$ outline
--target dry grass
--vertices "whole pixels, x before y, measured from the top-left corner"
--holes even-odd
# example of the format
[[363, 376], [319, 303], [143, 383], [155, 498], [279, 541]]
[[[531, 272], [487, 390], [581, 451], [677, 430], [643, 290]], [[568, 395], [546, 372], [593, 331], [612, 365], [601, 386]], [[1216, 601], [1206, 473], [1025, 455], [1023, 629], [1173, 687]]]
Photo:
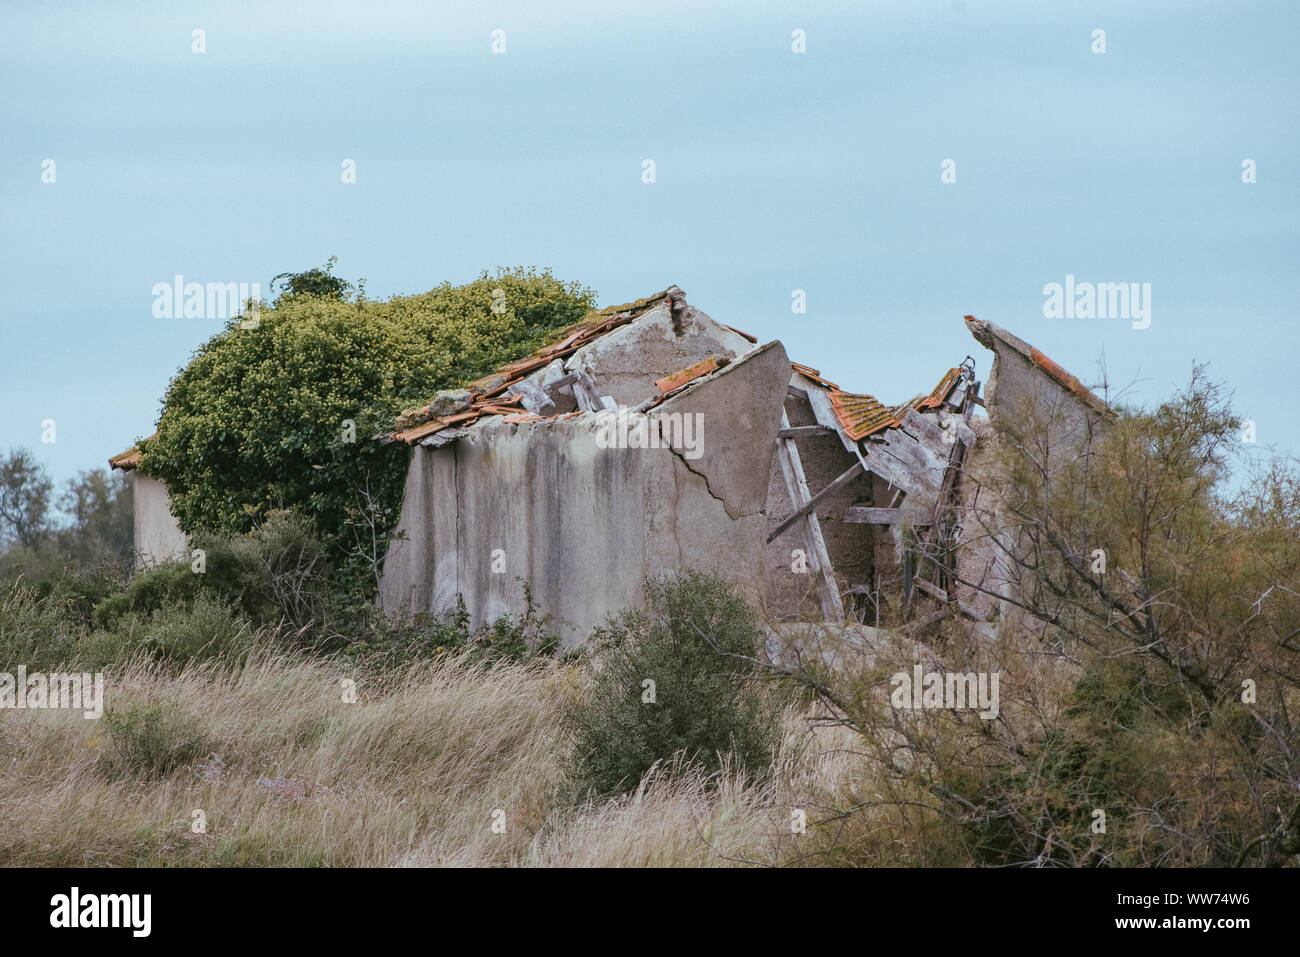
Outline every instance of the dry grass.
[[[426, 663], [370, 680], [327, 661], [264, 652], [240, 667], [199, 665], [177, 672], [140, 662], [109, 676], [105, 704], [119, 716], [160, 705], [171, 709], [167, 733], [199, 742], [193, 760], [160, 775], [123, 759], [131, 735], [68, 711], [0, 711], [0, 866], [439, 866], [711, 866], [822, 863], [830, 840], [855, 849], [855, 861], [888, 859], [888, 843], [872, 815], [854, 814], [849, 827], [817, 827], [834, 809], [855, 800], [865, 770], [835, 731], [808, 732], [808, 723], [793, 709], [786, 714], [787, 740], [775, 776], [761, 787], [728, 770], [712, 781], [674, 766], [656, 768], [636, 792], [611, 801], [572, 801], [564, 773], [566, 750], [558, 719], [565, 697], [576, 693], [573, 672], [553, 664], [472, 669], [461, 660]], [[810, 831], [792, 835], [791, 810], [805, 807]], [[358, 678], [357, 703], [342, 701], [341, 678]], [[206, 817], [206, 834], [191, 829], [196, 809]]]

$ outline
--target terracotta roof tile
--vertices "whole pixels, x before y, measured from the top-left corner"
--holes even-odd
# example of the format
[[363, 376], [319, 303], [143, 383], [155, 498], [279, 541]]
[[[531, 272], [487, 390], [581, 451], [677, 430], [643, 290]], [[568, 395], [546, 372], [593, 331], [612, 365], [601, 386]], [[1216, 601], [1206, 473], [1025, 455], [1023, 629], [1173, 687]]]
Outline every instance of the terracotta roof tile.
[[720, 357], [710, 357], [686, 368], [657, 380], [655, 384], [660, 393], [665, 395], [678, 389], [695, 379], [713, 372], [727, 364], [727, 359]]
[[963, 317], [968, 328], [977, 341], [989, 349], [995, 349], [995, 340], [999, 341], [1034, 363], [1064, 388], [1095, 410], [1106, 415], [1115, 415], [1115, 411], [1070, 373], [1036, 348], [993, 323], [968, 315]]
[[836, 388], [830, 391], [831, 406], [842, 428], [847, 436], [856, 441], [882, 429], [896, 424], [892, 411], [870, 395], [847, 393]]
[[724, 328], [740, 336], [753, 344], [757, 344], [758, 340], [756, 336], [729, 325], [724, 324], [720, 324]]
[[913, 407], [918, 411], [941, 407], [949, 394], [962, 376], [962, 368], [954, 367], [947, 373], [931, 393], [918, 401]]
[[1034, 362], [1055, 379], [1070, 392], [1080, 398], [1093, 403], [1101, 401], [1075, 377], [1036, 348], [1031, 347], [1030, 354]]
[[845, 434], [851, 439], [857, 441], [886, 429], [899, 427], [908, 407], [920, 411], [940, 407], [962, 374], [962, 370], [958, 367], [948, 371], [932, 392], [897, 406], [889, 407], [870, 395], [849, 393], [837, 388], [830, 389], [830, 400], [832, 408]]

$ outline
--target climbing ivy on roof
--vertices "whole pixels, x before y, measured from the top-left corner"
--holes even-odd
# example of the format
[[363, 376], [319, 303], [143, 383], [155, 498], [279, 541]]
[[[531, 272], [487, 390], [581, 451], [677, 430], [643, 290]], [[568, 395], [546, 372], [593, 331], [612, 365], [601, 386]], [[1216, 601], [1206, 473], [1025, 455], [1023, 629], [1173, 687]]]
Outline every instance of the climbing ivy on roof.
[[255, 329], [233, 319], [224, 330], [202, 345], [168, 385], [156, 437], [142, 442], [141, 472], [166, 482], [180, 527], [187, 532], [244, 532], [272, 509], [291, 508], [309, 516], [343, 553], [353, 547], [367, 488], [381, 535], [397, 521], [409, 451], [405, 446], [381, 446], [370, 437], [389, 428], [400, 409], [428, 401], [438, 389], [458, 387], [534, 350], [552, 332], [582, 319], [594, 307], [595, 291], [577, 283], [561, 281], [548, 270], [514, 268], [485, 273], [466, 285], [443, 284], [427, 292], [380, 301], [299, 294], [262, 305]]

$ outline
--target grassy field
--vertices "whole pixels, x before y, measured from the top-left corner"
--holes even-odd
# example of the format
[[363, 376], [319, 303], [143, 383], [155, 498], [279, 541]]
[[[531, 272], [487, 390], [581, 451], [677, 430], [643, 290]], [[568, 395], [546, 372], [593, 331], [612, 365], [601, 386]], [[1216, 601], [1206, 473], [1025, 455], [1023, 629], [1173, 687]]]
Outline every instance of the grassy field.
[[[636, 792], [603, 801], [582, 800], [565, 779], [566, 742], [558, 716], [566, 696], [579, 693], [573, 666], [546, 662], [483, 669], [456, 658], [417, 664], [384, 676], [357, 677], [356, 703], [344, 703], [341, 682], [351, 674], [343, 662], [265, 652], [235, 666], [211, 662], [177, 669], [137, 661], [109, 679], [108, 713], [100, 721], [58, 710], [0, 711], [0, 866], [436, 866], [440, 865], [553, 866], [760, 865], [825, 862], [828, 844], [885, 860], [888, 842], [872, 837], [870, 820], [855, 816], [850, 832], [819, 827], [794, 835], [791, 810], [799, 806], [816, 823], [820, 807], [852, 799], [857, 759], [830, 728], [814, 735], [797, 708], [787, 709], [777, 775], [757, 786], [731, 770], [712, 777], [671, 767], [648, 775]], [[207, 828], [195, 827], [199, 810]]]

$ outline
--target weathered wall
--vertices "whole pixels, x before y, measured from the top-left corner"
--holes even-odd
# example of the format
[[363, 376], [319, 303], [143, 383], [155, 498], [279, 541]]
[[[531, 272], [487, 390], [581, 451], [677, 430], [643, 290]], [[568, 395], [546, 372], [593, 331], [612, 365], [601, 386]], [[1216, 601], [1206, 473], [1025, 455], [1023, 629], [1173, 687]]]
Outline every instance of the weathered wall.
[[597, 413], [520, 423], [497, 421], [471, 429], [468, 436], [438, 450], [416, 449], [398, 531], [405, 538], [391, 547], [381, 579], [380, 603], [387, 614], [451, 611], [460, 592], [476, 625], [524, 610], [520, 578], [531, 583], [536, 604], [547, 613], [568, 646], [585, 639], [608, 615], [640, 601], [644, 578], [693, 567], [723, 573], [750, 590], [761, 580], [766, 491], [790, 364], [779, 342], [754, 349], [713, 376], [692, 385], [653, 410], [657, 414], [700, 414], [704, 429], [698, 459], [671, 448], [601, 448], [596, 437], [603, 426]]
[[[1068, 458], [1074, 456], [1088, 441], [1098, 422], [1103, 418], [1105, 406], [1071, 375], [1058, 367], [1027, 343], [991, 322], [967, 320], [972, 336], [994, 354], [985, 392], [989, 421], [999, 433], [1023, 434], [1032, 431], [1037, 432], [1036, 446]], [[1049, 371], [1048, 366], [1056, 369], [1056, 375]]]
[[184, 557], [187, 553], [187, 541], [170, 509], [170, 499], [164, 484], [137, 471], [131, 473], [133, 485], [133, 506], [134, 538], [137, 568]]
[[958, 552], [959, 575], [980, 587], [958, 588], [958, 597], [979, 615], [1006, 617], [1013, 612], [1021, 573], [1012, 557], [1026, 548], [1017, 531], [1017, 522], [1002, 505], [1002, 496], [1008, 494], [1006, 468], [1007, 453], [1028, 438], [1035, 461], [1054, 471], [1074, 462], [1110, 421], [1106, 405], [1071, 375], [1023, 340], [992, 323], [967, 317], [967, 325], [974, 338], [994, 354], [986, 389], [987, 422], [973, 422], [981, 438], [964, 465], [960, 487], [963, 540]]
[[596, 340], [574, 353], [566, 362], [566, 369], [587, 371], [596, 385], [598, 394], [611, 396], [619, 405], [635, 406], [656, 394], [655, 381], [711, 356], [735, 357], [754, 348], [748, 340], [723, 326], [682, 300], [672, 299], [660, 303], [632, 322]]

